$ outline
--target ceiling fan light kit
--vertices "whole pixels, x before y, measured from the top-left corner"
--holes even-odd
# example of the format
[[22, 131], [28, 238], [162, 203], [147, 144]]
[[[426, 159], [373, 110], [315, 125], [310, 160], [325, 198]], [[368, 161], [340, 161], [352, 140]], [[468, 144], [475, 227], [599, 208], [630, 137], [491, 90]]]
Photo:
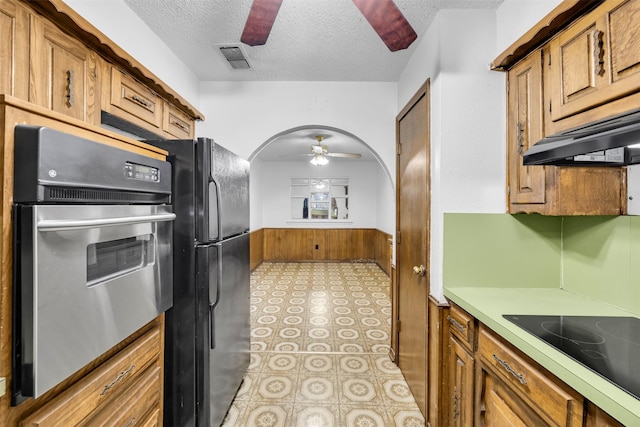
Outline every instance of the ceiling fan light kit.
[[[415, 31], [392, 0], [352, 0], [359, 10], [391, 52], [406, 49], [418, 38]], [[240, 41], [250, 46], [265, 45], [283, 0], [254, 0], [250, 11]]]
[[316, 154], [310, 161], [311, 164], [318, 166], [323, 166], [329, 163], [329, 160], [322, 154]]

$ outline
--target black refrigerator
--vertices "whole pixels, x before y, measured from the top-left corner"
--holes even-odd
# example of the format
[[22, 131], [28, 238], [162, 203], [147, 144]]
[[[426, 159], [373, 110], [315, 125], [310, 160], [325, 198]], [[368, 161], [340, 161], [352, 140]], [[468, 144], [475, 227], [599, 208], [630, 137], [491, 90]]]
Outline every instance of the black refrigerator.
[[249, 299], [250, 295], [249, 234], [249, 163], [210, 139], [200, 138], [196, 140], [162, 140], [146, 142], [168, 151], [173, 168], [173, 205], [176, 216], [174, 224], [174, 306], [166, 312], [165, 357], [164, 425], [168, 427], [194, 426], [205, 427], [221, 425], [249, 364], [250, 354]]

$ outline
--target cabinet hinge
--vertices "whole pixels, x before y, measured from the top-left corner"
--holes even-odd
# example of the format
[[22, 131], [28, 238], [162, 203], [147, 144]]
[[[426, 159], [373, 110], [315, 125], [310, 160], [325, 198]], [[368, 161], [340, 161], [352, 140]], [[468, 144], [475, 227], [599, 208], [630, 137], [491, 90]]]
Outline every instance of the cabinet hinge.
[[396, 244], [400, 244], [401, 242], [401, 233], [402, 232], [398, 231], [396, 233]]
[[397, 155], [401, 155], [402, 153], [402, 145], [401, 143], [397, 143]]
[[401, 321], [399, 320], [397, 320], [397, 332], [399, 333], [401, 330]]

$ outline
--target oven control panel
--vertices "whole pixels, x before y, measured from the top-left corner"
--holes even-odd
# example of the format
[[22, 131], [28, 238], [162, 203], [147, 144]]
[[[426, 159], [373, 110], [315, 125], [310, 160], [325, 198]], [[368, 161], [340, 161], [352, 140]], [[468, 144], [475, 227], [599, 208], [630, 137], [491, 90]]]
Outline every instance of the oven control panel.
[[139, 180], [148, 181], [159, 182], [159, 172], [157, 168], [144, 165], [126, 162], [124, 167], [125, 177], [131, 179], [135, 179]]

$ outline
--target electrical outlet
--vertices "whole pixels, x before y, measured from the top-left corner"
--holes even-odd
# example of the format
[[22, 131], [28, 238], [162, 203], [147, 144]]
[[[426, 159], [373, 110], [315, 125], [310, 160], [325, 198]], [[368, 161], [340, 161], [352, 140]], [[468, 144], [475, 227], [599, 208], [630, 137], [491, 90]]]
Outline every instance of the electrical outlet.
[[6, 378], [2, 377], [4, 378], [0, 378], [0, 397], [5, 395], [6, 393]]

